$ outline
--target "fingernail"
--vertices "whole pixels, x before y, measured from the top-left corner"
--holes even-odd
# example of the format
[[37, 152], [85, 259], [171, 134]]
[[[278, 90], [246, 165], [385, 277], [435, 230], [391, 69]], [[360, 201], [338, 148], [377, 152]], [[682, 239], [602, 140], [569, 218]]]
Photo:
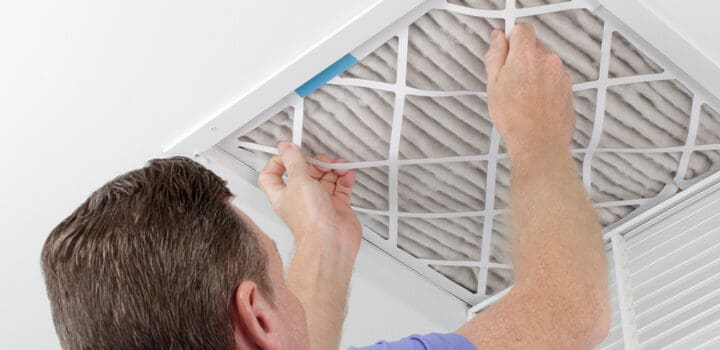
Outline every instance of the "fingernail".
[[493, 41], [497, 38], [498, 34], [497, 30], [493, 30], [491, 33], [491, 40]]

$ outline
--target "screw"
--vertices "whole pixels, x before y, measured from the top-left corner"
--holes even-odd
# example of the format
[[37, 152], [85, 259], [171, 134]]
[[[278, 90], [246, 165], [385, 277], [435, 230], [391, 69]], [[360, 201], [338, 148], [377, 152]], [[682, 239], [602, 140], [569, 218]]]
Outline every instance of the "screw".
[[210, 131], [213, 132], [217, 130], [217, 127], [214, 125], [210, 125], [209, 128]]

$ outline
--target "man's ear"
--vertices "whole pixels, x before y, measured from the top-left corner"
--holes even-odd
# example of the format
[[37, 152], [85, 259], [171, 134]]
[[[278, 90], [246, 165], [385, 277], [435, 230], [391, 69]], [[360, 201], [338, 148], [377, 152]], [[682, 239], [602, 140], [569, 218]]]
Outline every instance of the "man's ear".
[[243, 281], [236, 290], [234, 298], [234, 304], [236, 319], [235, 331], [236, 335], [242, 338], [241, 343], [247, 342], [256, 346], [261, 349], [272, 350], [277, 349], [281, 349], [281, 338], [278, 332], [279, 328], [278, 320], [271, 317], [272, 313], [271, 304], [260, 291], [256, 283], [251, 281]]

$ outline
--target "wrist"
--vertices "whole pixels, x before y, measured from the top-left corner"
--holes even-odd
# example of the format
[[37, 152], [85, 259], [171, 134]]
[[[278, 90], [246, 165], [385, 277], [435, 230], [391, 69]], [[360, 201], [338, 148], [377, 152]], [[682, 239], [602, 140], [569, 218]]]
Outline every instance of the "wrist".
[[288, 285], [299, 298], [307, 309], [317, 310], [344, 306], [355, 260], [355, 254], [345, 253], [332, 249], [328, 245], [305, 238], [296, 242], [295, 249], [288, 272], [287, 279]]
[[291, 228], [296, 241], [296, 248], [301, 244], [305, 244], [312, 249], [326, 251], [329, 253], [334, 253], [345, 256], [349, 255], [353, 257], [358, 253], [362, 234], [360, 224], [356, 221], [355, 225], [351, 224], [344, 224], [339, 227], [333, 224], [319, 225], [307, 225], [298, 229]]
[[358, 254], [359, 246], [340, 238], [338, 233], [326, 234], [319, 234], [316, 232], [308, 232], [301, 235], [296, 235], [295, 248], [295, 256], [307, 256], [307, 259], [315, 260], [319, 263], [325, 265], [325, 269], [335, 269], [344, 270], [347, 268], [351, 269]]
[[534, 144], [528, 143], [520, 145], [508, 145], [508, 156], [512, 162], [519, 162], [528, 163], [543, 162], [549, 159], [567, 158], [571, 156], [569, 148], [566, 143], [554, 142], [546, 142], [544, 143], [538, 143]]

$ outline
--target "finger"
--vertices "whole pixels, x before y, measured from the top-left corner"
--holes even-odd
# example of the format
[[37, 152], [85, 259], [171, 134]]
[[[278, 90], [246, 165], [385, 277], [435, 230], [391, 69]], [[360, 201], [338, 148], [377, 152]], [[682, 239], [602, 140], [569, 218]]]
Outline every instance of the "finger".
[[356, 175], [355, 171], [350, 170], [340, 177], [336, 183], [334, 194], [336, 197], [342, 200], [349, 205], [351, 200], [352, 190], [356, 179]]
[[308, 177], [305, 157], [297, 146], [289, 142], [280, 142], [278, 146], [278, 150], [280, 158], [288, 174], [289, 179], [300, 179]]
[[[331, 170], [320, 165], [312, 164], [308, 164], [307, 167], [309, 176], [315, 179], [319, 179], [329, 171]], [[314, 157], [314, 159], [327, 163], [331, 163], [335, 160], [333, 158], [327, 155], [323, 154], [319, 154]]]
[[553, 53], [541, 42], [540, 41], [536, 41], [536, 48], [538, 52], [545, 55], [549, 55]]
[[[325, 154], [317, 154], [314, 158], [318, 160], [319, 161], [326, 163], [332, 163], [336, 160], [335, 159]], [[330, 171], [330, 169], [322, 166], [320, 165], [315, 165], [321, 172], [325, 173], [329, 171]]]
[[515, 25], [509, 39], [509, 50], [508, 57], [511, 58], [520, 52], [535, 49], [537, 40], [534, 28], [529, 23], [521, 22]]
[[[335, 183], [333, 182], [337, 179], [332, 178], [333, 174], [332, 170], [328, 168], [320, 166], [316, 166], [312, 173], [311, 177], [319, 181], [321, 186], [327, 193], [332, 194], [334, 190]], [[320, 161], [327, 163], [333, 163], [337, 160], [329, 156], [323, 154], [319, 154], [314, 158]]]
[[500, 70], [504, 66], [508, 53], [508, 43], [503, 31], [499, 29], [494, 29], [491, 34], [491, 40], [490, 47], [485, 56], [485, 64], [488, 80], [492, 82], [495, 78]]
[[320, 183], [324, 190], [325, 189], [328, 193], [332, 194], [335, 190], [336, 184], [340, 176], [333, 171], [329, 171], [323, 175], [320, 179]]
[[548, 58], [552, 56], [557, 56], [545, 45], [539, 40], [537, 40], [536, 43], [536, 51], [538, 52], [539, 56]]
[[547, 62], [554, 68], [558, 68], [562, 69], [563, 65], [562, 59], [556, 54], [551, 51], [548, 47], [538, 40], [536, 44], [536, 48], [539, 55], [541, 57]]
[[[334, 169], [333, 171], [339, 176], [341, 176], [347, 173], [351, 169]], [[348, 163], [348, 161], [344, 159], [338, 159], [334, 162], [339, 164], [342, 163]]]
[[285, 167], [279, 156], [274, 156], [267, 163], [258, 176], [258, 185], [266, 194], [271, 200], [285, 188], [285, 184], [282, 177], [285, 172]]

